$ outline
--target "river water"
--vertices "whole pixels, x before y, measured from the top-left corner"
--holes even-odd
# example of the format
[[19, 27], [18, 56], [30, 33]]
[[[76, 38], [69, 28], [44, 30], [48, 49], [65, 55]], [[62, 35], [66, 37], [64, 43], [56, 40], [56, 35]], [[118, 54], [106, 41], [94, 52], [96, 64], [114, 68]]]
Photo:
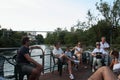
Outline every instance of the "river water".
[[[5, 60], [4, 69], [4, 74], [5, 76], [14, 75], [14, 66], [10, 64], [6, 61]], [[31, 56], [35, 56], [33, 57], [31, 57], [39, 63], [42, 64], [42, 57], [41, 59], [39, 55], [42, 55], [42, 51], [39, 49], [33, 49], [31, 52]], [[47, 68], [49, 68], [50, 67], [50, 55], [46, 55], [44, 59], [44, 69]], [[46, 45], [36, 45], [38, 46], [42, 46], [40, 47], [44, 50], [45, 54], [50, 54], [50, 47]], [[12, 54], [10, 54], [4, 55], [9, 58], [10, 57], [16, 54], [16, 51], [13, 51]], [[44, 71], [46, 73], [51, 71], [49, 69]], [[51, 63], [52, 66], [54, 64], [52, 63]]]

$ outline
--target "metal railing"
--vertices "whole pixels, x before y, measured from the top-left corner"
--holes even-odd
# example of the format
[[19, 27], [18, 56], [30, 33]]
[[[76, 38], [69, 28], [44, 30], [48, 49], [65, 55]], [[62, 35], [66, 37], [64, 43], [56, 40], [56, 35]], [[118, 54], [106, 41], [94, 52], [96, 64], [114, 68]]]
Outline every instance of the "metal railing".
[[[41, 60], [42, 58], [42, 63], [41, 63], [44, 68], [43, 73], [44, 73], [46, 69], [48, 72], [51, 72], [52, 70], [52, 59], [51, 50], [48, 51], [50, 51], [49, 54], [45, 53], [45, 51], [43, 52], [41, 48], [42, 54], [38, 55], [34, 55], [30, 57], [40, 57]], [[2, 54], [1, 53], [5, 53], [3, 52], [5, 51], [18, 50], [20, 48], [0, 48], [0, 53], [0, 55], [4, 55]], [[49, 66], [45, 67], [45, 57], [48, 56], [49, 58], [49, 62], [50, 60], [49, 64], [50, 63]], [[12, 59], [13, 55], [12, 57], [7, 57], [8, 59]], [[16, 52], [16, 54], [17, 54], [17, 53]], [[50, 71], [48, 71], [48, 70], [49, 70]], [[9, 70], [9, 72], [10, 72], [10, 71]]]

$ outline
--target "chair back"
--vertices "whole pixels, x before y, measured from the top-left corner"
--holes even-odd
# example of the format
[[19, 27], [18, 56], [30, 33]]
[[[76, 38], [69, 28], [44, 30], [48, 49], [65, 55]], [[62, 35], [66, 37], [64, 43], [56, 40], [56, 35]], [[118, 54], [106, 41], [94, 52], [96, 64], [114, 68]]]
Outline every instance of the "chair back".
[[55, 57], [52, 51], [51, 50], [51, 54], [53, 61], [53, 63], [56, 64]]

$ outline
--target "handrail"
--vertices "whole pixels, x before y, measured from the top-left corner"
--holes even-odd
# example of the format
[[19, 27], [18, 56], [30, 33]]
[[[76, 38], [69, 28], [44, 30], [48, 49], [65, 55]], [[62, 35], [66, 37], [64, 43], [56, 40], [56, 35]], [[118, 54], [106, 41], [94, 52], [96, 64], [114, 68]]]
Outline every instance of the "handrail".
[[7, 59], [4, 55], [3, 57], [6, 61], [12, 65], [14, 65], [15, 67], [16, 63], [10, 61], [9, 59], [12, 59], [12, 57], [8, 58]]
[[9, 50], [18, 50], [20, 48], [16, 47], [12, 47], [14, 48], [0, 48], [0, 52], [2, 52], [7, 50], [11, 51]]
[[[44, 69], [44, 54], [45, 56], [43, 49], [40, 48], [40, 49], [42, 52], [43, 57], [42, 58], [42, 65]], [[43, 72], [44, 74], [44, 70], [43, 68]]]
[[[10, 61], [11, 58], [12, 60], [11, 56], [10, 58], [5, 57], [4, 55], [0, 55], [0, 58], [1, 56], [4, 60], [4, 63], [6, 61], [10, 64], [14, 66], [17, 64], [15, 63]], [[3, 76], [7, 78], [13, 78], [14, 76], [15, 75], [4, 76], [4, 68], [3, 70]], [[4, 65], [4, 64], [5, 63], [1, 64]]]
[[15, 47], [11, 48], [0, 48], [0, 50], [13, 50], [20, 49], [18, 47]]
[[[44, 74], [45, 70], [50, 70], [51, 73], [52, 63], [52, 58], [51, 53], [46, 53], [45, 55], [45, 50], [47, 49], [44, 50], [40, 49], [42, 53], [43, 54], [34, 55], [30, 57], [35, 57], [40, 56], [40, 57], [42, 60], [42, 66], [44, 67], [43, 72]], [[10, 57], [5, 57], [4, 55], [4, 57], [8, 63], [9, 63], [14, 66], [17, 64], [13, 61], [12, 60], [14, 55]], [[15, 48], [0, 48], [0, 50], [1, 52], [14, 50], [18, 50], [20, 48], [15, 47], [17, 48], [13, 47]], [[50, 65], [49, 65], [45, 67], [45, 56], [50, 56], [50, 60], [48, 61], [50, 61]], [[50, 49], [50, 51], [51, 51], [51, 50]]]

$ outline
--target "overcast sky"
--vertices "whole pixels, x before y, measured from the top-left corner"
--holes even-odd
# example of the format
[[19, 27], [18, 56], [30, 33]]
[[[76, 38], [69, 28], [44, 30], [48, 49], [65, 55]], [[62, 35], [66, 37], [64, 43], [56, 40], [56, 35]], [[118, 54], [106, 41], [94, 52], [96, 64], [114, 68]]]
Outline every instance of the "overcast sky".
[[[100, 0], [0, 0], [0, 25], [4, 28], [21, 31], [21, 30], [24, 31], [54, 31], [57, 27], [70, 29], [75, 23], [76, 25], [78, 18], [80, 21], [84, 21], [86, 20], [87, 12], [90, 8], [94, 14], [96, 13], [95, 4], [95, 3]], [[102, 0], [111, 3], [115, 0]]]

